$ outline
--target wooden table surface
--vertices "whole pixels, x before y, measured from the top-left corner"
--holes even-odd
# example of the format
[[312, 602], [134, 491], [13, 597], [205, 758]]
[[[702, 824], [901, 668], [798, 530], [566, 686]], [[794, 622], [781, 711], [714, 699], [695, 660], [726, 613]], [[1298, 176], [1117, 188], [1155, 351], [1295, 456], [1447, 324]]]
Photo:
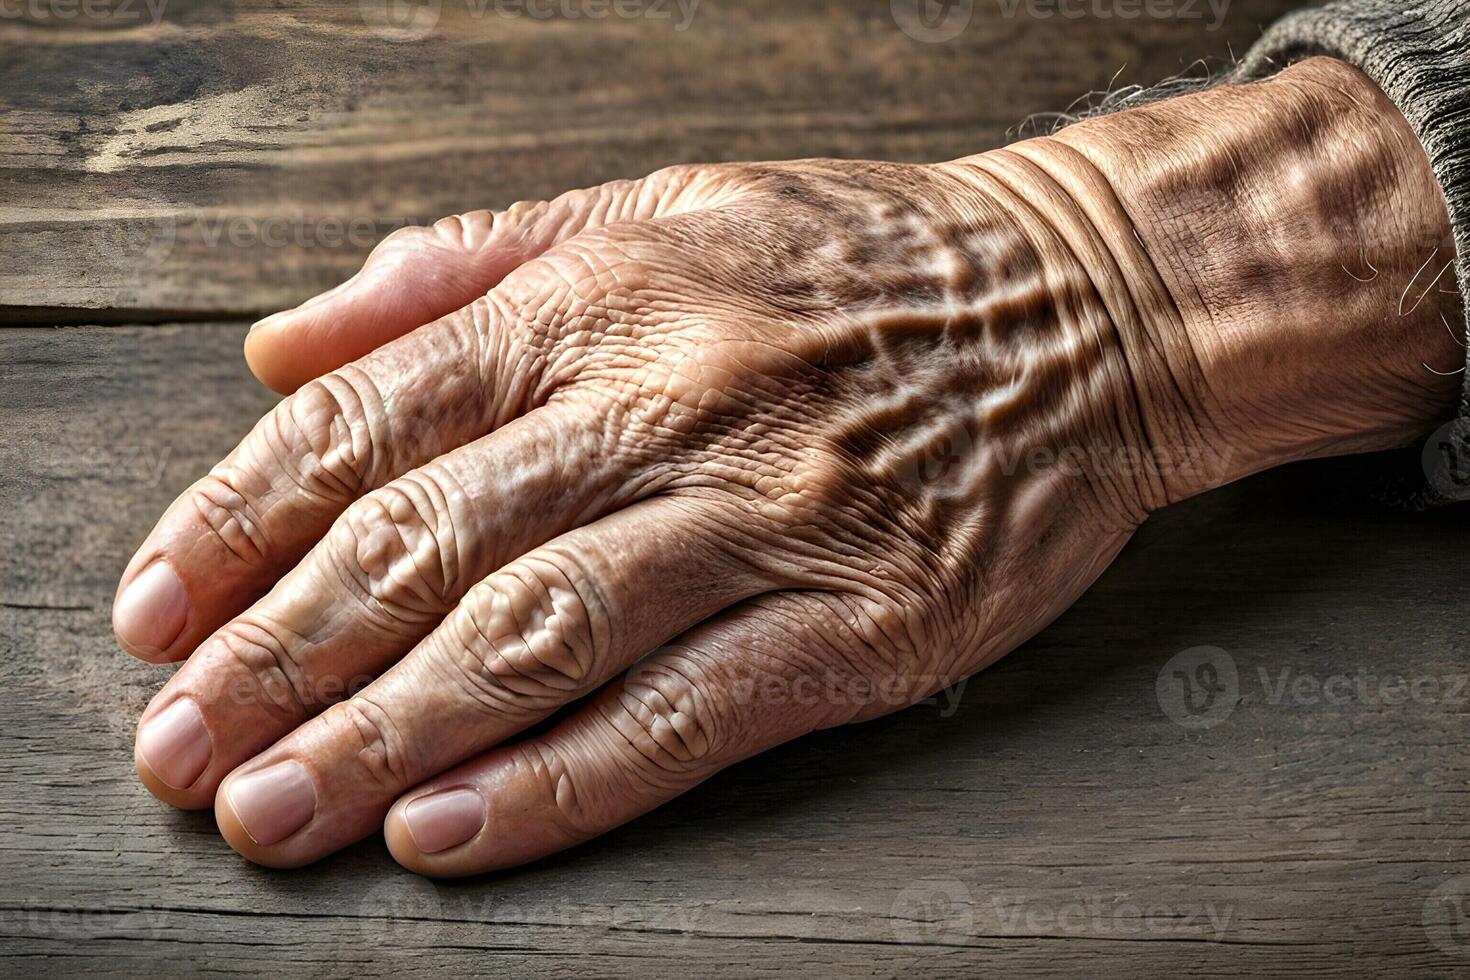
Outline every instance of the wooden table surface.
[[402, 873], [375, 839], [294, 874], [249, 867], [222, 844], [208, 814], [174, 812], [154, 802], [131, 773], [132, 727], [165, 672], [118, 653], [109, 632], [110, 597], [125, 561], [167, 501], [222, 455], [273, 400], [244, 372], [238, 349], [248, 320], [341, 280], [391, 227], [691, 160], [833, 155], [936, 160], [1003, 143], [1030, 114], [1062, 110], [1086, 90], [1152, 81], [1244, 48], [1290, 1], [1235, 0], [1217, 31], [1207, 4], [1178, 0], [1175, 17], [1040, 17], [1048, 5], [981, 0], [958, 37], [934, 44], [902, 32], [888, 2], [703, 1], [684, 30], [677, 4], [635, 4], [646, 16], [540, 20], [494, 0], [407, 4], [419, 20], [384, 22], [385, 5], [167, 2], [157, 23], [141, 0], [104, 15], [40, 0], [0, 19], [0, 318], [0, 438], [0, 971], [156, 976], [191, 971], [351, 975], [764, 975], [1174, 974], [1446, 976], [1470, 972], [1470, 876], [1467, 822], [1466, 510], [1404, 515], [1372, 501], [1380, 459], [1326, 462], [1270, 473], [1171, 509], [1150, 521], [1098, 585], [1055, 625], [949, 700], [804, 740], [723, 774], [675, 803], [596, 842], [527, 869], [466, 882], [434, 883]]

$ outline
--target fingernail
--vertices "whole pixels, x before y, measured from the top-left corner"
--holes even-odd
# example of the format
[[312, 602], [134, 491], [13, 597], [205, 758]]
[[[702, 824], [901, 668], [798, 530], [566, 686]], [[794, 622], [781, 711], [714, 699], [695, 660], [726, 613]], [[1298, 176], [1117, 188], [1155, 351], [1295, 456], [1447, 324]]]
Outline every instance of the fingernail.
[[462, 844], [477, 834], [485, 823], [486, 811], [484, 800], [476, 790], [469, 788], [457, 788], [418, 798], [407, 805], [403, 814], [406, 825], [414, 844], [421, 853], [431, 854]]
[[115, 604], [113, 612], [113, 629], [125, 643], [144, 653], [161, 654], [178, 638], [184, 627], [189, 611], [188, 595], [178, 577], [166, 561], [159, 559], [150, 564], [128, 585]]
[[255, 843], [265, 846], [279, 842], [297, 831], [309, 821], [315, 812], [317, 800], [313, 784], [304, 767], [296, 761], [285, 761], [234, 780], [228, 791], [229, 800], [244, 829]]
[[208, 766], [212, 753], [212, 742], [197, 704], [188, 698], [180, 698], [158, 713], [143, 726], [138, 735], [138, 750], [151, 771], [163, 782], [174, 789], [184, 789], [192, 785]]

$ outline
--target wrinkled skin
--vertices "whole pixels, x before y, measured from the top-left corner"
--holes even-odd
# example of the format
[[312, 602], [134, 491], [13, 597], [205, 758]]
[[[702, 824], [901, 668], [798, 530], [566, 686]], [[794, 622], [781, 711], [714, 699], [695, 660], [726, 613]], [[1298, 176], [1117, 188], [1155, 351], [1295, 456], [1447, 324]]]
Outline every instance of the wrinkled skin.
[[[1111, 227], [1106, 206], [1074, 206], [1088, 145], [1040, 141], [953, 164], [907, 165], [827, 161], [682, 167], [501, 212], [468, 214], [390, 237], [351, 284], [257, 327], [246, 348], [257, 375], [292, 394], [168, 511], [126, 571], [114, 621], [125, 648], [155, 662], [188, 658], [142, 718], [136, 765], [148, 788], [175, 806], [215, 808], [225, 839], [251, 860], [282, 867], [308, 863], [383, 827], [395, 858], [424, 874], [468, 874], [529, 861], [624, 823], [737, 761], [812, 730], [873, 718], [923, 698], [993, 662], [1060, 613], [1096, 578], [1150, 510], [1282, 459], [1400, 441], [1434, 419], [1454, 383], [1417, 374], [1364, 416], [1301, 423], [1311, 438], [1253, 425], [1217, 394], [1236, 362], [1189, 338], [1199, 320], [1170, 274], [1143, 260], [1161, 230]], [[1383, 268], [1409, 267], [1424, 254], [1407, 246], [1379, 257]], [[522, 731], [571, 705], [549, 730], [522, 740]], [[1408, 350], [1444, 361], [1444, 343], [1426, 340]]]

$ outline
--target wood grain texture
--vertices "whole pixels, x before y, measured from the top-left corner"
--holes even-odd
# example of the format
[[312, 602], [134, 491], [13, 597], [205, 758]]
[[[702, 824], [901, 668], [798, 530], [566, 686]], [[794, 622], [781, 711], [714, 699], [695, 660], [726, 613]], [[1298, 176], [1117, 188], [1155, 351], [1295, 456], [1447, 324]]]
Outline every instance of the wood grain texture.
[[[374, 839], [300, 873], [271, 872], [244, 864], [219, 841], [209, 815], [172, 812], [149, 797], [130, 772], [132, 725], [165, 673], [117, 652], [107, 626], [114, 581], [131, 551], [172, 496], [224, 453], [272, 401], [238, 365], [243, 323], [0, 332], [6, 421], [0, 598], [0, 961], [13, 970], [139, 976], [184, 970], [331, 975], [655, 975], [709, 972], [756, 976], [797, 969], [816, 975], [1172, 975], [1184, 968], [1210, 975], [1453, 976], [1470, 969], [1467, 716], [1463, 612], [1470, 602], [1465, 511], [1409, 516], [1377, 508], [1364, 494], [1383, 460], [1330, 462], [1281, 470], [1170, 509], [1148, 524], [1096, 587], [1052, 628], [964, 688], [956, 703], [927, 704], [864, 726], [819, 734], [725, 773], [670, 806], [594, 843], [528, 869], [470, 882], [435, 884], [403, 874]], [[1202, 644], [1220, 648], [1237, 670], [1217, 725], [1191, 729], [1175, 723], [1171, 657]]]
[[[687, 32], [651, 18], [594, 22], [470, 16], [463, 0], [444, 0], [435, 29], [417, 40], [370, 31], [358, 6], [167, 2], [159, 24], [0, 17], [0, 319], [155, 325], [0, 331], [0, 965], [11, 973], [386, 975], [944, 975], [1464, 975], [1470, 968], [1467, 849], [1466, 513], [1408, 516], [1377, 508], [1363, 493], [1382, 460], [1333, 462], [1278, 471], [1172, 509], [1149, 523], [1097, 586], [1051, 629], [947, 701], [805, 740], [730, 771], [671, 805], [593, 844], [522, 871], [461, 883], [432, 883], [403, 874], [374, 839], [298, 874], [244, 865], [219, 840], [208, 815], [170, 812], [135, 784], [130, 763], [133, 723], [165, 674], [117, 652], [107, 622], [116, 575], [167, 501], [223, 454], [271, 402], [239, 364], [244, 323], [207, 318], [276, 309], [346, 276], [387, 228], [691, 160], [823, 155], [935, 160], [995, 145], [1028, 113], [1061, 109], [1087, 89], [1152, 80], [1243, 47], [1292, 1], [1235, 0], [1221, 31], [1195, 19], [1006, 18], [997, 3], [978, 0], [972, 25], [951, 43], [923, 45], [897, 30], [886, 2], [705, 1]], [[1182, 727], [1177, 654], [1204, 645], [1216, 674], [1184, 673], [1217, 686], [1212, 727]]]
[[430, 0], [440, 16], [427, 34], [369, 28], [374, 1], [292, 6], [259, 0], [201, 3], [165, 0], [160, 22], [150, 23], [145, 0], [129, 0], [134, 19], [0, 20], [0, 306], [13, 323], [131, 321], [274, 311], [344, 279], [386, 231], [468, 209], [500, 206], [687, 161], [833, 156], [912, 160], [946, 159], [998, 145], [1029, 114], [1062, 111], [1088, 90], [1156, 81], [1207, 57], [1223, 64], [1296, 0], [1234, 0], [1217, 31], [1207, 0], [1164, 0], [1187, 17], [1027, 17], [1053, 0], [974, 0], [969, 26], [946, 44], [917, 41], [898, 28], [888, 0], [700, 0], [686, 25], [675, 0], [620, 0], [649, 15], [598, 20], [512, 16], [494, 11], [556, 8], [563, 0]]

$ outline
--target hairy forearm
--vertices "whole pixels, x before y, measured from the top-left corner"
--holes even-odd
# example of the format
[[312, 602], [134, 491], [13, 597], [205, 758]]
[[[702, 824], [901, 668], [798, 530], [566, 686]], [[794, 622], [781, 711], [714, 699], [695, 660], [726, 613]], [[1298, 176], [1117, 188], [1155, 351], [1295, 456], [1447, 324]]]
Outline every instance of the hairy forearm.
[[1008, 185], [1059, 230], [1078, 260], [1088, 267], [1133, 375], [1147, 450], [1157, 457], [1156, 506], [1277, 464], [1305, 457], [1385, 448], [1409, 441], [1452, 413], [1462, 352], [1451, 324], [1461, 322], [1460, 296], [1446, 270], [1453, 257], [1446, 206], [1423, 151], [1399, 113], [1366, 76], [1341, 62], [1314, 58], [1261, 83], [1226, 86], [1082, 122], [1059, 133], [965, 161]]

